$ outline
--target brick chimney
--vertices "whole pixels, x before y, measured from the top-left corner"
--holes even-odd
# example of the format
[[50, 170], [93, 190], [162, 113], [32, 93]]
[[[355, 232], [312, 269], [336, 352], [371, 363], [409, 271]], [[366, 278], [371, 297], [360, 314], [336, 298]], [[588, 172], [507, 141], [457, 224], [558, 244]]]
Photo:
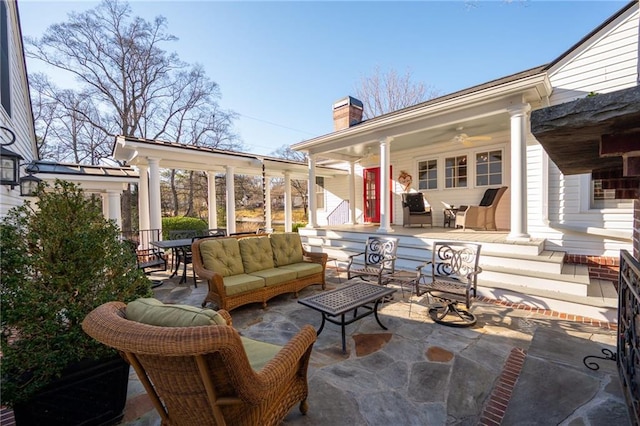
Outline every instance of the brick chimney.
[[349, 96], [335, 102], [333, 105], [333, 111], [334, 131], [343, 130], [361, 122], [363, 114], [363, 103], [359, 100]]

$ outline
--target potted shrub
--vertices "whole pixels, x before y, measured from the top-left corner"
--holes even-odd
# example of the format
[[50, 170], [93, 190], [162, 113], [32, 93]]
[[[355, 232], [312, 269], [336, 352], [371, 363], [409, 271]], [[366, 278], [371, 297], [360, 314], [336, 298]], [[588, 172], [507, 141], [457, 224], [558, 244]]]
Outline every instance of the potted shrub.
[[[120, 238], [120, 231], [115, 223], [104, 218], [100, 198], [86, 195], [76, 184], [57, 180], [53, 187], [41, 184], [37, 193], [38, 200], [34, 206], [28, 202], [11, 210], [0, 224], [1, 302], [1, 404], [14, 408], [17, 424], [107, 424], [121, 420], [125, 401], [128, 366], [114, 350], [95, 341], [82, 331], [81, 322], [92, 309], [108, 301], [117, 300], [127, 302], [137, 298], [152, 296], [150, 281], [137, 267], [135, 256]], [[98, 377], [97, 384], [80, 378], [83, 388], [77, 396], [71, 396], [71, 383], [87, 369]], [[124, 380], [124, 394], [109, 377], [108, 370]], [[115, 407], [103, 399], [112, 395], [120, 399]], [[51, 399], [58, 396], [72, 400], [60, 402]], [[108, 365], [106, 373], [100, 366], [105, 359]], [[45, 403], [38, 403], [38, 398], [45, 398]], [[108, 412], [97, 413], [102, 409]]]

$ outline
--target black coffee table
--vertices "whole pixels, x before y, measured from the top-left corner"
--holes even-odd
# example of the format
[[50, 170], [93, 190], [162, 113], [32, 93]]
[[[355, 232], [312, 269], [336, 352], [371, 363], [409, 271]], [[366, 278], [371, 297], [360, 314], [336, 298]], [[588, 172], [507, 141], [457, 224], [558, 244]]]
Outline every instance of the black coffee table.
[[[342, 338], [342, 352], [346, 354], [345, 326], [369, 315], [374, 314], [376, 321], [384, 330], [388, 330], [380, 321], [378, 315], [378, 307], [382, 299], [393, 294], [397, 289], [365, 283], [356, 283], [343, 288], [321, 293], [298, 300], [299, 303], [318, 311], [322, 313], [322, 322], [320, 327], [317, 332], [318, 336], [322, 331], [326, 321], [336, 324], [341, 326]], [[345, 314], [353, 310], [353, 318], [346, 319]], [[358, 315], [358, 308], [364, 308], [366, 311]], [[340, 320], [332, 319], [339, 316]]]

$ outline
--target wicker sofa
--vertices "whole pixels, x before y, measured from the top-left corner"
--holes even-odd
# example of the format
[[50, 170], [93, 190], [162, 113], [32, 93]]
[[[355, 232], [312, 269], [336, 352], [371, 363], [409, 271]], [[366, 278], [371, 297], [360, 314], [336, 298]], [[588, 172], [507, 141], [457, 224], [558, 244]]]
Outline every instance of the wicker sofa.
[[213, 303], [220, 309], [230, 310], [246, 304], [260, 302], [265, 308], [268, 300], [280, 294], [293, 292], [296, 296], [300, 290], [310, 285], [319, 284], [325, 289], [325, 273], [327, 254], [307, 252], [303, 247], [298, 233], [289, 232], [255, 236], [243, 235], [229, 237], [197, 240], [192, 245], [193, 266], [197, 275], [208, 282], [208, 293], [201, 305], [204, 307], [209, 303]]

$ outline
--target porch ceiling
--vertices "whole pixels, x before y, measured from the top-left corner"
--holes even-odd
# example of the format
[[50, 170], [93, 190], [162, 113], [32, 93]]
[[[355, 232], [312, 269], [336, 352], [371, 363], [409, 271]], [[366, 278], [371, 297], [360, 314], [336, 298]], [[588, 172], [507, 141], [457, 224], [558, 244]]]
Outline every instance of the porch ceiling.
[[[623, 168], [623, 152], [640, 152], [640, 85], [631, 88], [581, 99], [571, 102], [533, 111], [531, 115], [531, 131], [547, 152], [549, 156], [565, 175], [588, 173], [594, 170], [609, 168]], [[618, 155], [608, 156], [601, 156], [602, 143], [606, 149], [607, 140], [624, 140], [626, 148]]]

